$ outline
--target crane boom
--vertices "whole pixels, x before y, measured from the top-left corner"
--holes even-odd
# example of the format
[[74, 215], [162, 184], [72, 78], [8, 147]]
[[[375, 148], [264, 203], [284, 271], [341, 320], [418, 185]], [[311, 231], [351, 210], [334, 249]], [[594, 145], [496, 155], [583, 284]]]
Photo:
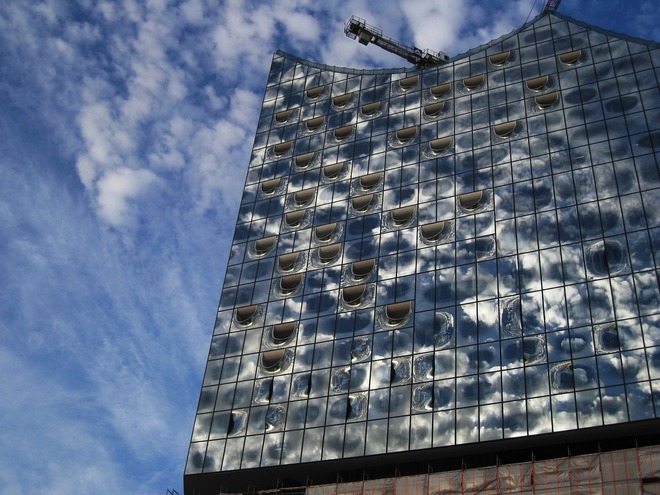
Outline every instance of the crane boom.
[[352, 15], [344, 29], [345, 33], [349, 38], [356, 39], [363, 45], [368, 45], [370, 42], [384, 49], [389, 52], [400, 56], [412, 63], [421, 68], [438, 65], [446, 62], [449, 58], [447, 54], [443, 52], [437, 53], [427, 49], [423, 50], [415, 47], [410, 47], [384, 35], [381, 30], [367, 24], [364, 19]]
[[547, 0], [544, 8], [542, 13], [552, 13], [556, 12], [558, 8], [561, 1], [562, 0]]

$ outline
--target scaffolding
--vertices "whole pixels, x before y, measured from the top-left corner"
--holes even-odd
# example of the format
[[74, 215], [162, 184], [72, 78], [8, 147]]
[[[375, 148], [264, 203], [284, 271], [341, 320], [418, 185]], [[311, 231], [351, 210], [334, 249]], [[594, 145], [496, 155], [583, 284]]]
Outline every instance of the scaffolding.
[[307, 487], [306, 495], [459, 495], [466, 494], [497, 495], [501, 494], [518, 495], [660, 495], [660, 445], [630, 449], [495, 466], [416, 475], [313, 486]]

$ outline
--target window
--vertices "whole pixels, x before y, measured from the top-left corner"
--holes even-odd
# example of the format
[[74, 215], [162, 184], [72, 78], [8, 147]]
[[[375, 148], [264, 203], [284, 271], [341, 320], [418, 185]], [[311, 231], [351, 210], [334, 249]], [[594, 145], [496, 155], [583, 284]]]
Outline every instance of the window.
[[323, 176], [327, 179], [335, 179], [339, 176], [341, 172], [344, 167], [344, 162], [340, 162], [342, 163], [338, 163], [326, 166], [323, 169]]
[[296, 227], [300, 225], [301, 221], [305, 215], [306, 211], [304, 210], [300, 210], [298, 211], [290, 212], [285, 214], [285, 223], [290, 227]]
[[399, 84], [402, 89], [407, 90], [413, 88], [419, 81], [419, 76], [412, 76], [399, 80]]
[[307, 168], [310, 162], [314, 157], [314, 152], [310, 152], [305, 154], [296, 156], [295, 159], [295, 164], [297, 168], [302, 169]]
[[347, 305], [351, 306], [355, 306], [359, 304], [363, 299], [367, 291], [367, 286], [364, 284], [360, 285], [347, 287], [342, 290], [342, 296], [343, 300]]
[[294, 202], [296, 207], [302, 207], [308, 204], [312, 201], [315, 196], [316, 188], [311, 188], [299, 191], [298, 191], [293, 194]]
[[285, 142], [274, 145], [273, 150], [276, 156], [281, 156], [285, 154], [289, 151], [291, 150], [293, 142], [292, 141], [288, 141], [286, 142]]
[[352, 198], [352, 203], [353, 209], [357, 212], [366, 212], [373, 201], [374, 197], [374, 194], [370, 194], [366, 195], [360, 196]]
[[559, 55], [559, 59], [563, 64], [568, 65], [575, 65], [579, 60], [582, 54], [582, 50], [575, 50], [570, 52], [564, 53]]
[[413, 217], [415, 210], [415, 206], [409, 206], [407, 207], [401, 208], [393, 210], [390, 213], [394, 226], [400, 227], [404, 225], [410, 221]]
[[289, 322], [276, 325], [272, 327], [271, 335], [273, 344], [277, 345], [281, 345], [286, 343], [293, 336], [296, 326], [296, 322]]
[[339, 254], [341, 250], [341, 244], [335, 244], [333, 245], [323, 246], [319, 248], [318, 253], [319, 257], [319, 261], [323, 264], [328, 264], [335, 260]]
[[359, 183], [362, 189], [366, 191], [374, 188], [381, 182], [383, 175], [382, 173], [373, 173], [375, 174], [370, 174], [359, 177]]
[[256, 313], [259, 305], [252, 305], [247, 307], [237, 308], [235, 314], [235, 321], [239, 324], [245, 326], [251, 324]]
[[540, 91], [546, 87], [549, 81], [549, 77], [546, 75], [527, 80], [526, 84], [529, 89], [535, 91]]
[[346, 138], [351, 135], [353, 128], [353, 126], [348, 125], [350, 126], [345, 126], [334, 130], [334, 135], [337, 140], [342, 140]]
[[256, 256], [263, 256], [266, 254], [274, 247], [278, 237], [273, 236], [273, 237], [264, 238], [256, 240], [254, 244], [254, 248]]
[[288, 110], [282, 111], [275, 113], [275, 118], [276, 122], [280, 123], [284, 123], [288, 121], [293, 112], [293, 108]]
[[451, 91], [451, 83], [446, 83], [438, 85], [431, 87], [430, 91], [433, 96], [437, 98], [441, 97], [447, 94]]
[[429, 142], [430, 149], [435, 153], [440, 153], [447, 150], [452, 145], [453, 139], [450, 135], [447, 137], [443, 137]]
[[361, 111], [362, 113], [366, 115], [372, 115], [376, 113], [376, 112], [380, 107], [381, 106], [381, 102], [373, 102], [375, 103], [371, 103], [363, 105], [362, 104]]
[[440, 102], [429, 104], [424, 106], [424, 111], [425, 115], [433, 117], [433, 116], [437, 116], [441, 113], [445, 106], [445, 102], [444, 101], [440, 101]]
[[387, 305], [385, 313], [388, 324], [393, 325], [397, 325], [403, 323], [408, 317], [412, 310], [412, 301], [406, 301], [404, 302], [391, 304]]
[[332, 101], [334, 106], [339, 107], [345, 106], [350, 100], [352, 96], [352, 93], [346, 93], [346, 94], [334, 97]]
[[369, 276], [373, 271], [375, 267], [375, 259], [368, 260], [360, 261], [352, 263], [351, 268], [351, 273], [354, 279], [357, 280], [363, 279]]
[[261, 183], [261, 190], [264, 195], [269, 195], [274, 193], [281, 181], [281, 178], [275, 178], [277, 179], [273, 179], [265, 181]]
[[432, 223], [421, 226], [421, 235], [424, 240], [428, 242], [436, 243], [446, 239], [451, 229], [449, 222], [443, 221]]
[[317, 117], [306, 121], [306, 125], [307, 129], [311, 131], [319, 129], [325, 122], [325, 118], [326, 117], [322, 116], [321, 117]]
[[280, 288], [283, 295], [287, 295], [292, 293], [302, 284], [303, 273], [286, 276], [280, 278]]
[[296, 261], [300, 258], [300, 254], [296, 252], [297, 253], [291, 253], [279, 256], [278, 259], [278, 266], [280, 270], [285, 272], [287, 271], [291, 271], [294, 269]]
[[285, 349], [278, 349], [264, 352], [261, 357], [261, 362], [263, 367], [266, 371], [273, 372], [279, 371], [282, 362], [285, 354]]
[[399, 141], [403, 143], [407, 142], [413, 139], [417, 133], [417, 129], [414, 125], [413, 127], [404, 128], [396, 131], [396, 136]]
[[492, 55], [489, 58], [490, 63], [494, 65], [499, 66], [504, 65], [509, 59], [511, 55], [511, 51], [507, 51]]
[[483, 84], [485, 80], [485, 76], [483, 74], [481, 75], [474, 76], [464, 79], [463, 82], [464, 86], [469, 90], [475, 90]]
[[468, 210], [474, 210], [478, 208], [481, 204], [483, 199], [483, 191], [477, 191], [460, 195], [459, 198], [460, 205], [464, 208]]
[[545, 109], [550, 107], [558, 101], [558, 92], [552, 92], [541, 95], [534, 97], [535, 101], [539, 108]]
[[325, 88], [325, 86], [319, 86], [312, 88], [308, 89], [306, 93], [308, 98], [312, 100], [317, 99], [323, 92]]
[[517, 120], [508, 122], [497, 124], [493, 126], [493, 130], [496, 135], [502, 137], [510, 137], [513, 133], [517, 125]]
[[315, 232], [315, 236], [317, 240], [322, 241], [329, 241], [332, 237], [337, 227], [337, 222], [316, 227]]

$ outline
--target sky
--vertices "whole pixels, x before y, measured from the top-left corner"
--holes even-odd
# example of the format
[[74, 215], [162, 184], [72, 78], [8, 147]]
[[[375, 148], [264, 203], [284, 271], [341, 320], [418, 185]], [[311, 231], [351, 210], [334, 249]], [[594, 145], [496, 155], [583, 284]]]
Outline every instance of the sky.
[[[277, 49], [326, 64], [362, 68], [408, 66], [406, 62], [371, 45], [366, 47], [344, 36], [343, 25], [353, 13], [405, 44], [457, 54], [509, 32], [540, 12], [544, 0], [355, 0], [333, 1], [293, 0], [5, 0], [0, 3], [0, 491], [5, 494], [163, 494], [170, 488], [182, 493], [182, 476], [230, 243], [272, 53]], [[653, 1], [563, 0], [559, 10], [566, 15], [633, 36], [660, 41], [658, 18]]]

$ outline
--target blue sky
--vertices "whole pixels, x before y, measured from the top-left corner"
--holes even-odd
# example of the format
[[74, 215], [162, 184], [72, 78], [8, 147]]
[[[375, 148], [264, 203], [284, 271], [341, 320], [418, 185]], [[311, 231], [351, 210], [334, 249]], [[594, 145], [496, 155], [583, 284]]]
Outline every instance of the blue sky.
[[[343, 25], [352, 13], [408, 44], [456, 54], [509, 32], [539, 12], [544, 0], [501, 1], [405, 0], [318, 2], [306, 0], [239, 1], [175, 0], [6, 0], [0, 3], [0, 429], [0, 485], [3, 494], [164, 493], [170, 487], [182, 493], [182, 474], [234, 222], [272, 53], [278, 48], [323, 63], [355, 67], [403, 67], [407, 63], [372, 46], [365, 47], [343, 36]], [[560, 12], [632, 36], [660, 40], [654, 2], [563, 0]]]

